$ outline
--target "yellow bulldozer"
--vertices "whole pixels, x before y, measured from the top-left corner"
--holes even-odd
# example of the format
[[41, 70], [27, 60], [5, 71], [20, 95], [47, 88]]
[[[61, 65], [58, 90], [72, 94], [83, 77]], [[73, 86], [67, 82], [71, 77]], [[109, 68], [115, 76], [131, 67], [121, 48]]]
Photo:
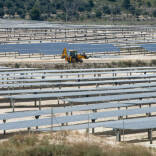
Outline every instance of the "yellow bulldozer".
[[70, 53], [68, 56], [67, 49], [65, 48], [64, 47], [61, 58], [64, 59], [65, 57], [65, 60], [69, 63], [75, 63], [79, 62], [82, 63], [83, 61], [83, 59], [88, 59], [87, 55], [85, 53], [79, 54], [78, 54], [76, 50], [69, 50], [69, 54]]

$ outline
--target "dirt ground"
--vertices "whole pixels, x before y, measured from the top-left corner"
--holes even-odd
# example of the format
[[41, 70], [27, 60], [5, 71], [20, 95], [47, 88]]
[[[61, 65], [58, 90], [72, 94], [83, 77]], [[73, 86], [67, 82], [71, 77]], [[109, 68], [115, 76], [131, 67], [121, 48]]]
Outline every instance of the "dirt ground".
[[[16, 58], [13, 54], [12, 56], [8, 56], [4, 57], [5, 56], [0, 56], [0, 63], [6, 63], [4, 64], [11, 63], [53, 63], [61, 63], [66, 64], [67, 62], [63, 59], [61, 59], [61, 56], [56, 56], [54, 59], [54, 56], [47, 55], [40, 57], [40, 55], [34, 55], [29, 57], [27, 54], [27, 56], [25, 55], [16, 56]], [[93, 58], [85, 59], [84, 58], [83, 63], [99, 63], [117, 61], [125, 61], [132, 60], [130, 61], [140, 60], [145, 61], [154, 60], [156, 59], [156, 55], [114, 55], [105, 55], [101, 58]]]

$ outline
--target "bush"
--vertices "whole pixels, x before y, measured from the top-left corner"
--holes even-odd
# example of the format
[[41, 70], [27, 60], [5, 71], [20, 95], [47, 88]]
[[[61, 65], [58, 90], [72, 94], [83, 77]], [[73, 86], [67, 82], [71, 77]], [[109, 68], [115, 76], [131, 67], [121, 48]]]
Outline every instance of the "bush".
[[102, 14], [100, 10], [96, 10], [96, 16], [97, 18], [101, 18]]
[[152, 66], [156, 66], [156, 60], [151, 60], [150, 65]]
[[103, 13], [106, 14], [111, 14], [111, 11], [109, 7], [107, 6], [103, 6]]
[[0, 8], [0, 17], [3, 17], [4, 16], [4, 12], [3, 8]]
[[121, 12], [120, 8], [118, 7], [114, 7], [116, 8], [112, 9], [112, 13], [115, 15], [122, 13]]
[[15, 66], [15, 68], [20, 68], [20, 64], [16, 63]]
[[41, 13], [40, 12], [39, 8], [32, 8], [32, 10], [30, 12], [30, 16], [32, 20], [40, 20]]
[[130, 0], [123, 0], [122, 7], [126, 9], [129, 9], [131, 4], [130, 5]]
[[154, 10], [152, 14], [153, 14], [154, 17], [156, 17], [156, 10]]
[[148, 7], [150, 8], [152, 6], [150, 1], [148, 1], [147, 4]]

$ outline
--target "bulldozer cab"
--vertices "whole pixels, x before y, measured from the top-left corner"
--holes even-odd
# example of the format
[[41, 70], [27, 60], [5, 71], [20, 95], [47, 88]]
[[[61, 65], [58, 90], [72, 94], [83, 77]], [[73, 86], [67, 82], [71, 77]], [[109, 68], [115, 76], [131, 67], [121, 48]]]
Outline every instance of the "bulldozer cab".
[[69, 52], [71, 57], [74, 58], [78, 57], [77, 56], [77, 51], [75, 50], [70, 50]]

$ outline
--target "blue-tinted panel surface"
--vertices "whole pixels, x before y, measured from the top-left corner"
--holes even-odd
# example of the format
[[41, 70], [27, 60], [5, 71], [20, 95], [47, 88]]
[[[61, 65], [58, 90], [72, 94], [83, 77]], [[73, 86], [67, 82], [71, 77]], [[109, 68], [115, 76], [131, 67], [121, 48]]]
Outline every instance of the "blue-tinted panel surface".
[[43, 129], [42, 130], [48, 131], [52, 130], [56, 131], [61, 130], [74, 130], [90, 128], [103, 127], [115, 128], [120, 129], [145, 129], [156, 128], [156, 119], [155, 117], [152, 117], [148, 118], [144, 118], [134, 119], [130, 119], [124, 120], [124, 123], [123, 120], [113, 121], [104, 122], [90, 123], [81, 124], [65, 126], [55, 127]]
[[[96, 119], [108, 117], [123, 116], [137, 114], [143, 114], [153, 112], [155, 112], [156, 110], [155, 106], [150, 108], [135, 109], [127, 110], [122, 110], [106, 112], [98, 112], [89, 114], [85, 114], [69, 116], [63, 116], [59, 117], [47, 118], [35, 120], [22, 121], [5, 123], [0, 124], [0, 129], [8, 130], [11, 129], [17, 129], [30, 127], [50, 125], [58, 124], [63, 123], [81, 121], [87, 121], [88, 119], [93, 120], [91, 119]], [[130, 119], [124, 120], [124, 124], [123, 125], [123, 120], [103, 122], [103, 127], [117, 128], [122, 129], [143, 129], [154, 128], [156, 127], [155, 120], [156, 122], [156, 118], [154, 117], [148, 117], [150, 118], [145, 117], [147, 118]], [[30, 114], [26, 114], [26, 116], [32, 115]], [[90, 127], [90, 123], [88, 126]], [[95, 127], [99, 127], [99, 124], [98, 126]], [[45, 112], [44, 112], [45, 114], [47, 113]], [[102, 126], [101, 124], [100, 128]]]
[[141, 47], [142, 47], [148, 51], [152, 52], [156, 52], [156, 44], [142, 44]]
[[38, 53], [51, 54], [55, 55], [57, 54], [61, 54], [64, 48], [67, 48], [69, 50], [77, 50], [79, 52], [84, 52], [88, 53], [93, 52], [119, 52], [120, 50], [120, 49], [111, 44], [81, 44], [67, 43], [61, 42], [59, 43], [44, 43], [26, 44], [12, 44], [0, 45], [0, 52], [12, 52], [29, 53]]

